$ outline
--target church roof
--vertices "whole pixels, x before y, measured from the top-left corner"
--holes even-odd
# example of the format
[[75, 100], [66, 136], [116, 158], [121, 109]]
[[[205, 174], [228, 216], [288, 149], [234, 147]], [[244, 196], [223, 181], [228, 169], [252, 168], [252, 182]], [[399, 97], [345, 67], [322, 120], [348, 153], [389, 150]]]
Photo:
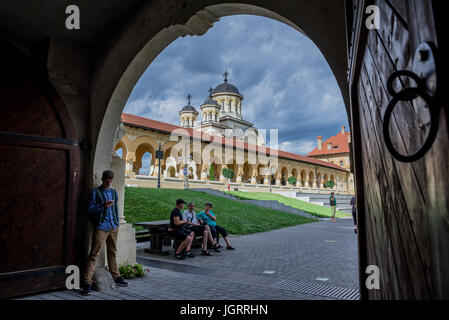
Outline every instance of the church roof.
[[227, 80], [224, 80], [226, 81], [221, 84], [220, 84], [214, 89], [212, 94], [223, 93], [232, 93], [236, 94], [241, 95], [237, 87], [227, 82]]
[[216, 101], [210, 97], [208, 97], [203, 104], [203, 106], [206, 105], [213, 105], [220, 106], [217, 101]]
[[187, 105], [183, 107], [180, 112], [193, 112], [198, 113], [196, 109], [192, 106], [191, 105]]
[[[174, 125], [125, 113], [122, 113], [121, 117], [122, 121], [125, 125], [132, 126], [155, 131], [167, 133], [171, 133], [175, 130], [179, 129], [182, 132], [187, 132], [190, 137], [197, 138], [201, 137], [202, 141], [215, 143], [219, 143], [223, 145], [229, 145], [226, 139], [220, 136], [208, 134], [191, 128], [184, 128]], [[266, 147], [266, 154], [277, 153], [279, 157], [317, 165], [324, 167], [332, 168], [341, 171], [347, 172], [349, 171], [335, 164], [330, 163], [309, 157], [273, 149]], [[245, 150], [251, 151], [255, 152], [259, 147], [255, 145], [244, 142], [243, 146]], [[234, 139], [232, 139], [232, 145], [235, 147], [239, 147], [241, 142], [238, 142]]]

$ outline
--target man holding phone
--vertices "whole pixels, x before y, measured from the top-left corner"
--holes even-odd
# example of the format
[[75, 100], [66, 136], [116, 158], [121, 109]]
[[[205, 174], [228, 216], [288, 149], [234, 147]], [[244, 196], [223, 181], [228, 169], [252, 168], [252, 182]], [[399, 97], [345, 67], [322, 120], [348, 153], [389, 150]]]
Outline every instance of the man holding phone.
[[92, 240], [91, 248], [83, 280], [84, 286], [83, 295], [88, 295], [92, 294], [92, 279], [95, 268], [96, 260], [103, 245], [106, 241], [107, 251], [108, 267], [117, 286], [127, 286], [127, 282], [121, 277], [116, 259], [117, 247], [117, 240], [119, 225], [119, 215], [117, 202], [118, 198], [116, 190], [111, 188], [112, 182], [114, 175], [112, 171], [107, 170], [102, 173], [102, 185], [92, 190], [89, 199], [88, 210], [89, 220], [93, 222], [95, 227]]

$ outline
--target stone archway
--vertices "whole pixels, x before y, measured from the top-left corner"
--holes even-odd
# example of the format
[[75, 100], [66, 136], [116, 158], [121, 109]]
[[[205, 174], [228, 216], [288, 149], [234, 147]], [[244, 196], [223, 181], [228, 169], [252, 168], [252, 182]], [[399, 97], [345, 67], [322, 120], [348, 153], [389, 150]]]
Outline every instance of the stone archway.
[[[180, 36], [193, 35], [202, 35], [217, 21], [222, 17], [240, 14], [259, 15], [279, 21], [288, 25], [310, 38], [320, 50], [329, 64], [335, 76], [342, 93], [346, 106], [348, 106], [348, 89], [346, 79], [346, 58], [345, 12], [344, 3], [336, 1], [325, 3], [319, 3], [307, 1], [290, 1], [286, 4], [281, 5], [277, 2], [263, 2], [252, 0], [241, 3], [228, 3], [222, 0], [210, 0], [196, 7], [193, 3], [187, 10], [180, 10], [177, 6], [171, 7], [174, 12], [159, 15], [161, 22], [153, 24], [142, 23], [155, 14], [155, 7], [150, 3], [144, 5], [129, 23], [103, 42], [99, 54], [103, 59], [97, 61], [97, 65], [92, 80], [92, 87], [101, 87], [105, 90], [99, 94], [94, 93], [92, 103], [99, 107], [92, 116], [93, 122], [98, 125], [93, 127], [93, 143], [94, 155], [93, 172], [97, 174], [110, 164], [112, 146], [110, 141], [120, 121], [120, 115], [131, 92], [140, 77], [150, 64], [166, 47]], [[315, 21], [322, 21], [318, 25]]]

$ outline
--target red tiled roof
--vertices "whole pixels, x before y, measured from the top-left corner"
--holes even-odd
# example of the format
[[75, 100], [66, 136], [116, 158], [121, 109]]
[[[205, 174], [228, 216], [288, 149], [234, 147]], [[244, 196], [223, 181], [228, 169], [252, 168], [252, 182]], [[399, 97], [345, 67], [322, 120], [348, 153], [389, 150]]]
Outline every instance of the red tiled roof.
[[[345, 132], [345, 134], [341, 130], [338, 134], [328, 139], [322, 143], [322, 148], [320, 151], [317, 147], [306, 156], [313, 157], [311, 156], [331, 155], [344, 153], [348, 153], [350, 152], [348, 140], [348, 136], [350, 135], [350, 132]], [[328, 145], [330, 142], [332, 149], [328, 149]]]
[[[153, 130], [166, 133], [171, 133], [175, 130], [179, 130], [179, 135], [187, 134], [188, 136], [202, 139], [202, 141], [218, 143], [225, 145], [236, 147], [243, 146], [244, 149], [254, 151], [259, 150], [262, 148], [255, 145], [241, 142], [234, 139], [226, 139], [223, 137], [200, 132], [191, 128], [186, 128], [142, 117], [124, 113], [122, 113], [121, 119], [124, 124], [150, 130]], [[279, 157], [327, 167], [343, 171], [349, 171], [337, 165], [316, 159], [279, 150], [271, 149], [267, 147], [266, 150], [266, 154], [268, 155], [277, 151]]]

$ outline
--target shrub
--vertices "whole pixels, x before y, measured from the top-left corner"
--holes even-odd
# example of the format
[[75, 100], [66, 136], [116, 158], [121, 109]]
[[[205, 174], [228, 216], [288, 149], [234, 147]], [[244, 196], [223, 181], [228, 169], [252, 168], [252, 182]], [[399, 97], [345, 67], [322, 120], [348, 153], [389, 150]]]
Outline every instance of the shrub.
[[127, 279], [133, 279], [137, 277], [143, 277], [147, 276], [149, 272], [149, 268], [145, 268], [140, 264], [134, 264], [126, 263], [119, 266], [120, 275], [124, 278]]
[[230, 180], [234, 177], [234, 171], [231, 169], [227, 168], [223, 168], [222, 173], [224, 177]]
[[333, 188], [335, 184], [333, 180], [330, 180], [326, 182], [325, 185], [326, 188]]
[[297, 180], [297, 178], [293, 176], [292, 175], [289, 179], [288, 177], [288, 183], [291, 185], [296, 186]]
[[209, 180], [211, 181], [215, 181], [214, 170], [212, 164], [210, 164], [209, 173]]

